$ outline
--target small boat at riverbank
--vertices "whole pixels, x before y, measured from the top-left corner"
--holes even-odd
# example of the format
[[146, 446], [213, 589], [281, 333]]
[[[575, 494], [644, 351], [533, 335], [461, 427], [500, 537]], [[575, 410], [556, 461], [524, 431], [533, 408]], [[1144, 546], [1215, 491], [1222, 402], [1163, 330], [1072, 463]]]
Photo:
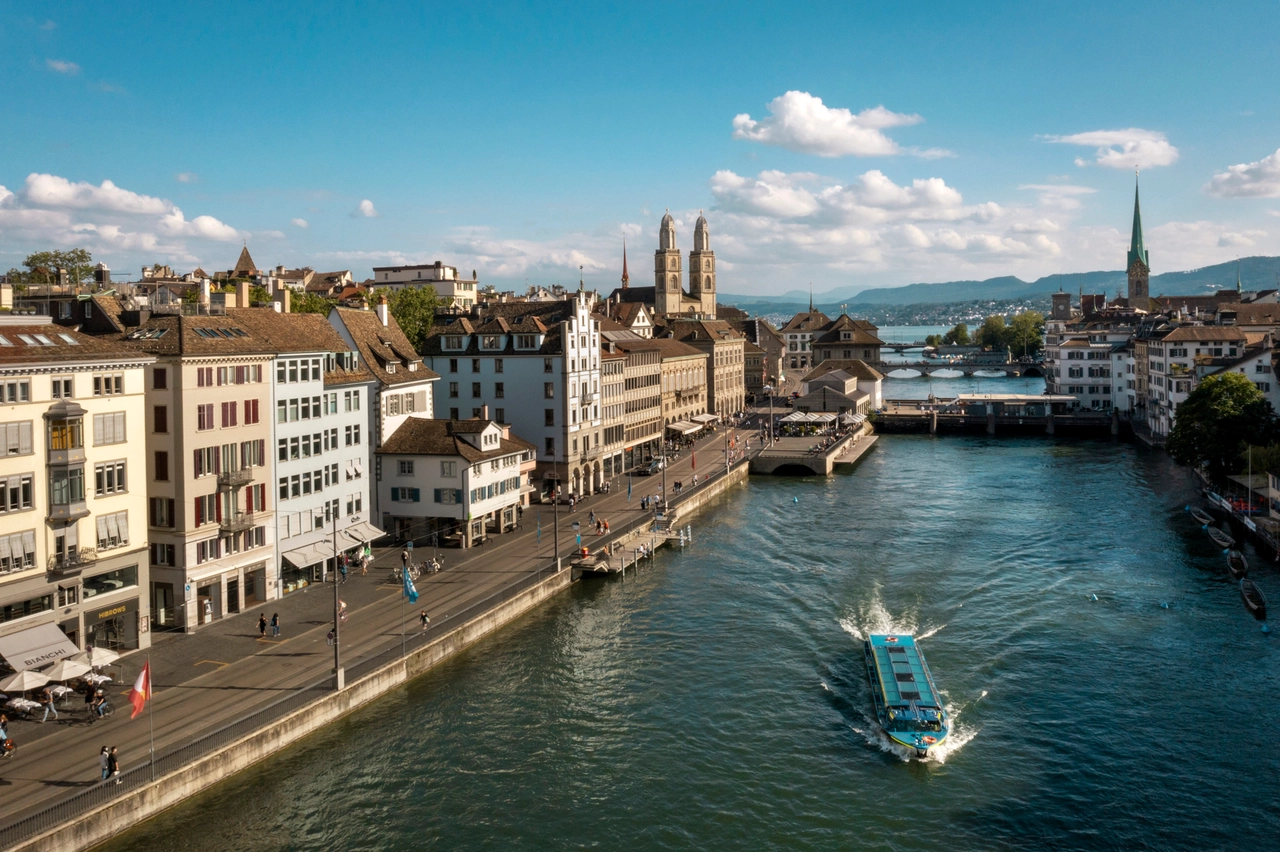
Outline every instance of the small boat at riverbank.
[[1227, 560], [1227, 564], [1228, 570], [1233, 579], [1241, 579], [1247, 576], [1248, 572], [1248, 564], [1246, 559], [1243, 554], [1238, 550], [1232, 549], [1228, 551]]
[[1203, 526], [1211, 525], [1214, 521], [1214, 518], [1206, 512], [1202, 510], [1193, 508], [1190, 512], [1193, 518]]
[[1217, 545], [1225, 549], [1233, 548], [1236, 542], [1230, 535], [1215, 527], [1210, 526], [1207, 529], [1209, 536]]
[[1246, 608], [1257, 621], [1267, 621], [1267, 601], [1262, 591], [1249, 577], [1240, 580], [1241, 595]]
[[914, 751], [917, 757], [926, 758], [930, 750], [941, 745], [949, 734], [949, 720], [940, 696], [914, 637], [908, 634], [872, 634], [864, 641], [864, 653], [878, 721], [891, 740]]

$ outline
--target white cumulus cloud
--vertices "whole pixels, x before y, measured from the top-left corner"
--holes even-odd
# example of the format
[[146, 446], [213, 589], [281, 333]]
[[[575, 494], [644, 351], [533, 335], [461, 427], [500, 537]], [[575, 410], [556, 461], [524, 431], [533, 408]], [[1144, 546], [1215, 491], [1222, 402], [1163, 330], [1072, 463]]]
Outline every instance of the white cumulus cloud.
[[767, 105], [770, 115], [757, 121], [744, 112], [733, 119], [733, 138], [761, 143], [825, 157], [866, 156], [883, 156], [913, 153], [927, 157], [949, 156], [949, 152], [938, 149], [923, 151], [904, 148], [884, 133], [886, 129], [917, 124], [924, 120], [920, 115], [896, 113], [882, 106], [866, 109], [856, 114], [845, 108], [827, 107], [821, 99], [809, 93], [792, 90], [774, 99]]
[[73, 75], [78, 74], [81, 70], [79, 65], [73, 62], [53, 59], [47, 59], [46, 64], [50, 69], [60, 74]]
[[[1094, 163], [1103, 167], [1129, 169], [1171, 165], [1178, 160], [1178, 150], [1168, 140], [1164, 133], [1136, 128], [1118, 130], [1101, 130], [1068, 135], [1049, 135], [1040, 137], [1049, 142], [1092, 147], [1096, 149]], [[1075, 162], [1079, 166], [1089, 165], [1088, 160], [1078, 157]]]
[[299, 228], [303, 229], [307, 229], [309, 225], [308, 221], [302, 218], [291, 218], [291, 224]]
[[350, 215], [354, 218], [364, 217], [367, 218], [373, 218], [379, 216], [372, 201], [368, 199], [364, 199], [359, 203], [357, 207]]
[[1227, 198], [1252, 197], [1262, 197], [1269, 198], [1280, 197], [1280, 148], [1276, 152], [1258, 161], [1230, 166], [1225, 172], [1215, 174], [1204, 188], [1212, 195]]

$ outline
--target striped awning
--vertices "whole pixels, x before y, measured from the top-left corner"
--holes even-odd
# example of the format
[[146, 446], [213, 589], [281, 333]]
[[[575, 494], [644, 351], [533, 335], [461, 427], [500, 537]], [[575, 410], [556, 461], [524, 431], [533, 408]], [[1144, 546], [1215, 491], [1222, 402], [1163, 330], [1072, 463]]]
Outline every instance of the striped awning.
[[697, 424], [686, 421], [677, 421], [670, 424], [665, 428], [671, 431], [684, 435], [699, 431], [703, 427]]

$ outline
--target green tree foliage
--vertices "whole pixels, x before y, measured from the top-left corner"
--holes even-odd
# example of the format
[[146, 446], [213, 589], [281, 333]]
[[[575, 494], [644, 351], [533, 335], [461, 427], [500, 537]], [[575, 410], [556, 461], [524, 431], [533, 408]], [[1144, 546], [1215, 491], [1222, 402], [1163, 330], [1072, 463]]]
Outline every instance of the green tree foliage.
[[1022, 355], [1033, 356], [1043, 348], [1045, 320], [1044, 315], [1038, 311], [1028, 310], [1014, 316], [1008, 327], [1005, 345], [1015, 356]]
[[250, 297], [251, 303], [270, 303], [272, 300], [270, 292], [264, 287], [260, 285], [252, 285], [250, 288]]
[[947, 345], [955, 345], [966, 346], [970, 344], [971, 338], [967, 323], [962, 322], [955, 325], [943, 338], [943, 343]]
[[944, 344], [944, 336], [935, 334], [933, 335], [928, 335], [925, 339], [925, 344], [930, 347], [937, 347]]
[[1275, 443], [1278, 437], [1276, 415], [1269, 402], [1248, 378], [1239, 373], [1224, 373], [1205, 378], [1177, 409], [1175, 423], [1166, 445], [1167, 451], [1180, 463], [1196, 466], [1207, 465], [1211, 474], [1219, 476], [1235, 472], [1240, 468], [1240, 457], [1247, 443], [1265, 445]]
[[45, 251], [31, 253], [24, 261], [24, 265], [29, 271], [30, 283], [46, 284], [56, 282], [56, 269], [60, 267], [67, 270], [70, 283], [79, 284], [92, 279], [93, 265], [91, 253], [84, 249], [77, 248], [64, 251]]
[[297, 313], [319, 313], [327, 316], [335, 305], [335, 301], [316, 294], [303, 291], [294, 293], [290, 300], [290, 312]]
[[[435, 311], [440, 302], [434, 287], [430, 286], [406, 287], [391, 294], [388, 299], [390, 312], [416, 351], [420, 352], [428, 337], [433, 323]], [[373, 296], [373, 300], [375, 304], [380, 293]]]
[[974, 344], [985, 348], [996, 349], [1005, 349], [1008, 327], [1003, 316], [998, 315], [988, 317], [973, 335]]

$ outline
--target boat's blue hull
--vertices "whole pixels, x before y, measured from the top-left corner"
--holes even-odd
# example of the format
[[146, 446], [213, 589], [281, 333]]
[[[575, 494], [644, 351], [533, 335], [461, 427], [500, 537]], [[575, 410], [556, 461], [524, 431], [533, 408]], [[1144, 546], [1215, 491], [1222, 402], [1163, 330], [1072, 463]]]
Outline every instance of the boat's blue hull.
[[896, 743], [914, 751], [917, 757], [923, 758], [944, 743], [949, 733], [949, 719], [923, 657], [915, 643], [914, 637], [904, 634], [873, 634], [864, 643], [864, 653], [878, 721], [888, 737]]

